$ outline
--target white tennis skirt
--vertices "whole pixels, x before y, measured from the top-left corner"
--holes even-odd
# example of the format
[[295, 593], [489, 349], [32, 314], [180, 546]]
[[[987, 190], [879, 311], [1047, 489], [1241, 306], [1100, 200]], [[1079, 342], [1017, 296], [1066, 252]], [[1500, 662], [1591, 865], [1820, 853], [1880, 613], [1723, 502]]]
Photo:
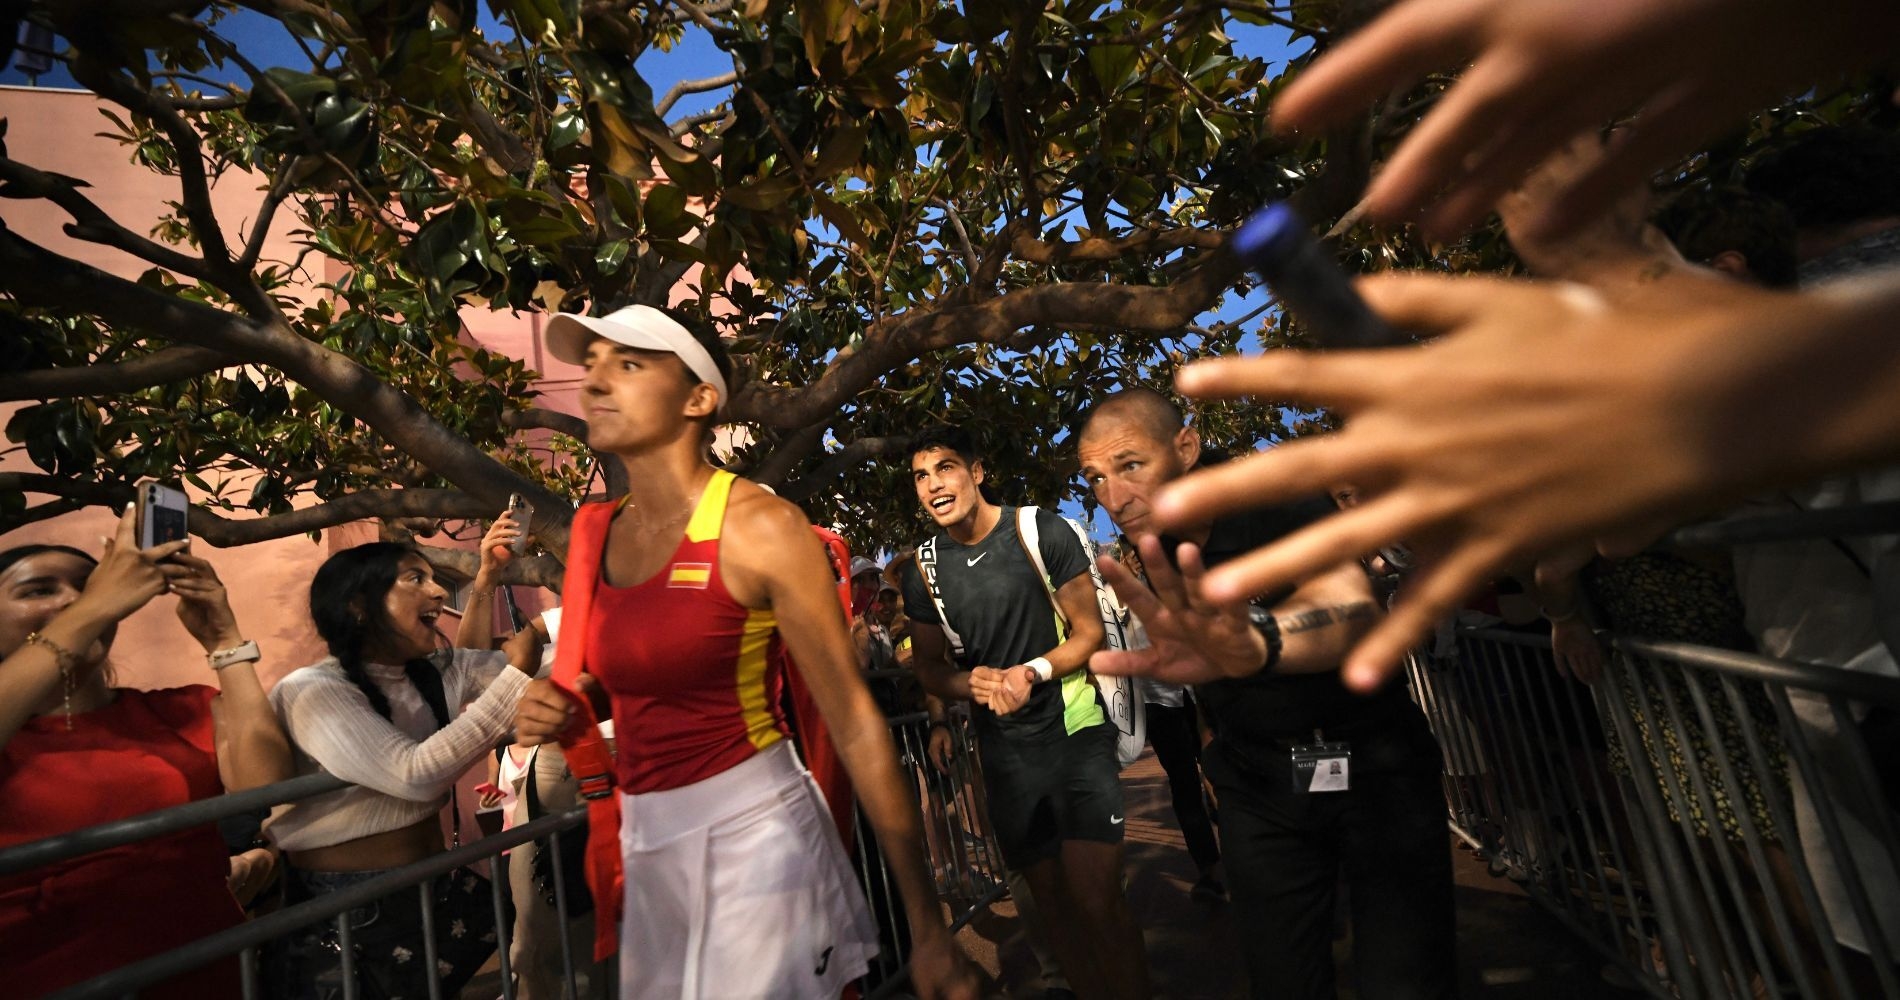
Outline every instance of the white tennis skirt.
[[625, 864], [625, 891], [620, 953], [620, 996], [630, 998], [732, 1000], [744, 998], [837, 998], [849, 982], [863, 975], [878, 949], [875, 924], [821, 793], [787, 741], [781, 741], [726, 771], [683, 788], [636, 795], [622, 793], [621, 847]]

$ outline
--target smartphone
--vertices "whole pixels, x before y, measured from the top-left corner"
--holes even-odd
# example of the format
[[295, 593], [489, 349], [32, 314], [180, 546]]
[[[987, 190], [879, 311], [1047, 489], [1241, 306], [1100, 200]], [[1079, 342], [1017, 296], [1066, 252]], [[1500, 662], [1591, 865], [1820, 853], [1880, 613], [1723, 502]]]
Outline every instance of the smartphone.
[[136, 530], [139, 548], [147, 549], [171, 542], [185, 539], [189, 501], [181, 489], [150, 479], [141, 479], [135, 484], [136, 496]]
[[519, 494], [511, 494], [506, 508], [512, 513], [521, 533], [510, 545], [512, 552], [519, 555], [526, 551], [534, 510], [534, 506]]
[[1284, 202], [1275, 202], [1258, 211], [1236, 230], [1228, 245], [1232, 252], [1265, 280], [1280, 302], [1300, 318], [1324, 348], [1350, 349], [1398, 346], [1410, 343], [1410, 339], [1381, 320], [1359, 296], [1345, 272], [1340, 269], [1300, 215]]

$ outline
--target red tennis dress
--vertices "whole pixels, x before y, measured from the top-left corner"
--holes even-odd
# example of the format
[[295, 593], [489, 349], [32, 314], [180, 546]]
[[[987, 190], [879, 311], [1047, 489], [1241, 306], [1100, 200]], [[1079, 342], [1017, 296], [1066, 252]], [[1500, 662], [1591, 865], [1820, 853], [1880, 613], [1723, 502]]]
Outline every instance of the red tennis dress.
[[787, 663], [773, 612], [746, 608], [733, 599], [719, 576], [720, 535], [733, 475], [718, 472], [709, 483], [673, 559], [649, 580], [624, 588], [599, 580], [587, 626], [587, 668], [611, 695], [618, 742], [616, 776], [621, 792], [640, 794], [682, 787], [723, 772], [787, 737], [781, 710]]
[[876, 929], [822, 794], [795, 754], [779, 707], [788, 665], [772, 611], [748, 609], [733, 599], [720, 577], [720, 537], [734, 476], [720, 471], [709, 482], [673, 558], [648, 580], [625, 588], [596, 580], [585, 626], [584, 663], [613, 699], [620, 845], [624, 877], [619, 945], [621, 997], [658, 1000], [763, 996], [808, 1000], [832, 999], [865, 970], [877, 948]]

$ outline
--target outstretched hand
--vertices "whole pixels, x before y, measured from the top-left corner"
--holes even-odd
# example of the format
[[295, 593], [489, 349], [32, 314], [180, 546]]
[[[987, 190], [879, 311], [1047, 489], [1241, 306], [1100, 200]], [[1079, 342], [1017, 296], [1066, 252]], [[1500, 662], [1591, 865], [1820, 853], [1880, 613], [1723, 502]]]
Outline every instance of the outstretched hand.
[[[1342, 668], [1349, 686], [1372, 688], [1469, 593], [1490, 577], [1575, 541], [1627, 552], [1674, 524], [1757, 489], [1800, 480], [1846, 463], [1874, 461], [1893, 449], [1891, 385], [1900, 380], [1892, 347], [1876, 333], [1900, 293], [1900, 281], [1872, 281], [1799, 295], [1759, 290], [1707, 274], [1676, 270], [1608, 296], [1573, 283], [1383, 275], [1359, 282], [1370, 306], [1392, 324], [1440, 338], [1416, 349], [1320, 353], [1285, 350], [1191, 365], [1177, 377], [1183, 392], [1201, 398], [1248, 397], [1326, 407], [1346, 417], [1346, 428], [1187, 476], [1161, 491], [1153, 510], [1164, 527], [1206, 522], [1216, 516], [1354, 483], [1367, 499], [1357, 506], [1209, 572], [1201, 586], [1208, 601], [1231, 601], [1273, 590], [1401, 539], [1422, 557], [1391, 613], [1355, 649]], [[1791, 422], [1827, 432], [1790, 435]]]
[[1791, 18], [1785, 4], [1756, 0], [1409, 0], [1337, 44], [1286, 87], [1272, 108], [1277, 127], [1310, 131], [1335, 124], [1432, 72], [1469, 66], [1405, 139], [1368, 189], [1364, 204], [1371, 217], [1397, 223], [1418, 216], [1430, 234], [1447, 237], [1476, 223], [1531, 170], [1573, 137], [1636, 111], [1636, 119], [1608, 156], [1576, 180], [1534, 224], [1551, 235], [1569, 231], [1657, 169], [1787, 92], [1880, 59], [1900, 28], [1900, 7], [1881, 0], [1819, 0]]
[[1101, 650], [1091, 656], [1090, 668], [1100, 674], [1144, 676], [1171, 684], [1199, 684], [1257, 673], [1264, 664], [1268, 648], [1263, 637], [1250, 625], [1245, 599], [1212, 603], [1199, 596], [1205, 570], [1198, 545], [1183, 544], [1180, 548], [1181, 571], [1177, 573], [1164, 555], [1160, 541], [1154, 535], [1141, 536], [1137, 546], [1149, 579], [1146, 586], [1117, 561], [1104, 556], [1097, 559], [1105, 580], [1144, 626], [1151, 645], [1141, 650]]

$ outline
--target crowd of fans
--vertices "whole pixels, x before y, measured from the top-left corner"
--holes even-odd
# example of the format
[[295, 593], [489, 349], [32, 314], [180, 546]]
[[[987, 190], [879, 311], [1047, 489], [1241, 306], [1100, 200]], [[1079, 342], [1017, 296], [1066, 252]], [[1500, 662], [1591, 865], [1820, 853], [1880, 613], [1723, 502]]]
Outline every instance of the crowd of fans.
[[[1900, 14], [1870, 0], [1828, 0], [1797, 20], [1764, 1], [1409, 0], [1334, 47], [1277, 98], [1281, 126], [1317, 129], [1433, 68], [1470, 64], [1380, 172], [1363, 203], [1365, 218], [1451, 235], [1497, 207], [1534, 279], [1383, 275], [1360, 284], [1375, 312], [1432, 342], [1403, 352], [1275, 353], [1192, 365], [1176, 383], [1191, 398], [1244, 396], [1332, 407], [1345, 430], [1222, 462], [1166, 389], [1131, 386], [1092, 402], [1073, 434], [1081, 480], [1120, 535], [1103, 557], [1056, 511], [995, 503], [981, 446], [955, 427], [924, 428], [902, 457], [930, 532], [840, 570], [796, 506], [706, 461], [731, 369], [716, 336], [693, 316], [641, 306], [549, 323], [549, 353], [581, 365], [590, 445], [628, 467], [630, 495], [577, 512], [562, 606], [500, 641], [485, 630], [492, 595], [527, 526], [504, 512], [487, 532], [463, 630], [451, 641], [436, 628], [449, 594], [415, 548], [380, 542], [336, 552], [311, 581], [309, 614], [330, 655], [264, 690], [215, 572], [184, 543], [137, 549], [130, 512], [100, 553], [38, 544], [0, 551], [0, 846], [323, 770], [352, 786], [282, 806], [235, 850], [200, 830], [0, 879], [0, 938], [13, 992], [38, 996], [237, 924], [267, 882], [287, 905], [339, 892], [445, 850], [442, 811], [471, 767], [491, 766], [481, 804], [506, 807], [511, 825], [587, 802], [590, 824], [554, 852], [525, 843], [494, 872], [508, 886], [518, 996], [554, 995], [563, 970], [552, 882], [564, 879], [583, 996], [839, 996], [883, 946], [847, 852], [857, 837], [884, 854], [921, 996], [976, 996], [979, 977], [949, 936], [937, 896], [971, 889], [967, 836], [994, 839], [1052, 995], [1149, 996], [1147, 955], [1124, 889], [1125, 804], [1105, 684], [1134, 674], [1203, 901], [1230, 900], [1254, 996], [1332, 997], [1335, 894], [1345, 887], [1359, 996], [1441, 998], [1455, 994], [1455, 926], [1444, 820], [1444, 754], [1394, 666], [1484, 586], [1507, 579], [1539, 606], [1559, 668], [1582, 684], [1601, 680], [1605, 629], [1897, 676], [1893, 535], [1700, 551], [1666, 540], [1682, 524], [1767, 510], [1815, 510], [1900, 496], [1900, 353], [1889, 333], [1900, 307], [1900, 136], [1874, 128], [1812, 130], [1760, 152], [1739, 185], [1694, 190], [1645, 221], [1643, 176], [1781, 92], [1890, 58]], [[419, 895], [408, 889], [350, 910], [355, 969], [382, 996], [453, 995], [492, 954], [499, 937], [484, 876], [459, 868], [431, 882], [437, 965], [426, 966]], [[1817, 875], [1820, 911], [1798, 916], [1866, 958], [1869, 936], [1899, 927], [1900, 878], [1874, 842], [1848, 844], [1881, 909], [1875, 928], [1856, 921], [1815, 823], [1815, 795], [1770, 747], [1743, 785], [1792, 784], [1797, 832], [1750, 820]], [[114, 687], [108, 659], [117, 622], [168, 593], [219, 683], [146, 693]], [[340, 941], [321, 924], [273, 942], [262, 958], [270, 996], [340, 996]], [[1715, 734], [1638, 715], [1638, 741], [1658, 775], [1703, 751]], [[144, 993], [149, 996], [237, 996], [236, 963], [216, 962]], [[1664, 789], [1710, 845], [1725, 841], [1749, 802], [1699, 803]], [[898, 754], [885, 720], [919, 712], [929, 721], [922, 756]], [[1834, 739], [1830, 707], [1796, 704], [1800, 724]], [[861, 826], [827, 808], [854, 795]], [[1605, 144], [1594, 130], [1634, 113]], [[1482, 783], [1481, 763], [1450, 776]]]

